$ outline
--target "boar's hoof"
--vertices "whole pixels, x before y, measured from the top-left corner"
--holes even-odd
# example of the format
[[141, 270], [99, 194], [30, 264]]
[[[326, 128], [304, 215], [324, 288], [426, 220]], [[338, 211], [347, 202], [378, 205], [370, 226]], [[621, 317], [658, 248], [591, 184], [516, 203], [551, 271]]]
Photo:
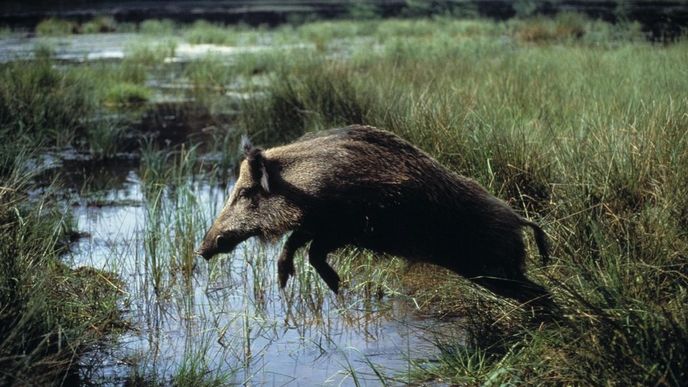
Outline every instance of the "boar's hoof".
[[292, 260], [278, 260], [278, 274], [280, 286], [283, 289], [286, 285], [289, 277], [293, 276], [295, 272], [294, 265]]

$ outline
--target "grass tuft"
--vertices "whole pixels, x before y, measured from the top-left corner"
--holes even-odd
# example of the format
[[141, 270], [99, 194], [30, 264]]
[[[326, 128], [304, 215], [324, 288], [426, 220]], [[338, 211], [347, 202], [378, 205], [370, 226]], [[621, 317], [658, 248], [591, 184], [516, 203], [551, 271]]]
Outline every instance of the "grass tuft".
[[104, 102], [107, 104], [118, 105], [140, 104], [149, 100], [151, 95], [150, 89], [141, 85], [133, 83], [119, 83], [110, 88], [106, 94]]
[[53, 67], [49, 57], [42, 56], [32, 63], [16, 62], [0, 65], [0, 79], [2, 80], [0, 90], [0, 127], [13, 129], [15, 136], [29, 135], [39, 140], [50, 143], [65, 144], [72, 140], [82, 125], [82, 120], [94, 111], [93, 91], [85, 79], [80, 77], [77, 71], [61, 71]]
[[189, 43], [196, 44], [214, 44], [232, 46], [236, 45], [239, 40], [238, 31], [233, 28], [228, 28], [220, 25], [214, 24], [202, 20], [195, 22], [188, 28], [184, 31], [184, 37]]
[[73, 34], [78, 32], [78, 27], [77, 23], [71, 21], [54, 18], [50, 18], [37, 23], [35, 30], [37, 35], [42, 36], [57, 36]]
[[176, 26], [173, 20], [165, 19], [160, 20], [156, 19], [150, 19], [144, 21], [140, 23], [139, 28], [139, 32], [144, 34], [155, 35], [161, 35], [168, 36], [172, 34], [175, 30]]
[[113, 17], [109, 16], [98, 16], [93, 19], [82, 24], [79, 29], [81, 33], [89, 34], [100, 33], [105, 33], [114, 32], [118, 30], [118, 25], [116, 21]]

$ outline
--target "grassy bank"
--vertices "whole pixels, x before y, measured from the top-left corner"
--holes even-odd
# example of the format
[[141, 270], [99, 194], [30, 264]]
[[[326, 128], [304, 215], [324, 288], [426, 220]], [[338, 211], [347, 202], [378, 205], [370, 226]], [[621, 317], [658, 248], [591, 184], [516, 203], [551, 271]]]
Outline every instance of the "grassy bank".
[[[398, 261], [378, 260], [369, 254], [346, 253], [334, 261], [348, 289], [340, 307], [344, 316], [349, 301], [372, 305], [385, 294], [404, 299], [431, 315], [461, 316], [457, 325], [468, 333], [458, 341], [438, 340], [439, 359], [411, 359], [411, 374], [385, 376], [391, 381], [435, 381], [460, 384], [681, 384], [688, 376], [688, 316], [683, 308], [688, 300], [688, 147], [687, 46], [684, 40], [663, 47], [645, 42], [636, 24], [612, 25], [565, 13], [553, 19], [537, 18], [499, 23], [479, 20], [431, 19], [317, 22], [268, 30], [198, 23], [184, 27], [161, 21], [144, 22], [139, 30], [152, 40], [130, 47], [122, 61], [66, 65], [52, 59], [50, 46], [37, 49], [37, 60], [0, 64], [0, 136], [13, 140], [0, 144], [0, 216], [1, 221], [0, 323], [0, 384], [39, 382], [30, 378], [37, 375], [59, 384], [84, 350], [118, 327], [117, 297], [122, 287], [114, 276], [97, 271], [68, 269], [59, 261], [76, 229], [67, 209], [49, 194], [29, 200], [28, 192], [37, 189], [31, 162], [49, 147], [73, 147], [97, 160], [116, 159], [122, 151], [136, 154], [146, 216], [139, 283], [129, 284], [129, 301], [145, 300], [142, 310], [163, 303], [193, 314], [195, 300], [189, 296], [196, 262], [192, 249], [212, 217], [213, 205], [199, 201], [194, 176], [208, 172], [218, 176], [231, 168], [238, 134], [246, 131], [261, 146], [287, 142], [308, 131], [360, 122], [392, 130], [428, 152], [454, 171], [472, 177], [527, 216], [543, 225], [551, 240], [553, 263], [545, 268], [529, 260], [529, 276], [550, 288], [563, 314], [555, 323], [535, 324], [529, 313], [450, 274], [425, 267], [406, 268]], [[240, 354], [221, 370], [195, 358], [216, 340], [210, 323], [200, 343], [189, 337], [182, 366], [171, 374], [180, 384], [208, 375], [208, 383], [222, 384], [250, 366], [250, 341], [259, 338], [250, 324], [274, 308], [276, 284], [263, 252], [247, 255], [250, 267], [239, 275], [246, 297], [245, 314], [232, 318], [244, 324], [239, 338], [224, 350]], [[332, 299], [308, 265], [299, 261], [297, 279], [291, 282], [284, 302], [295, 307], [299, 327], [308, 326]], [[234, 46], [264, 45], [266, 50], [227, 57], [211, 55], [182, 64], [165, 63], [180, 43], [210, 43]], [[161, 384], [153, 359], [134, 366], [131, 379]], [[173, 93], [184, 103], [160, 102], [158, 85], [174, 78], [186, 87]], [[209, 267], [209, 279], [222, 278], [218, 272], [232, 270], [222, 263]], [[167, 116], [185, 124], [181, 133], [171, 132]], [[126, 267], [128, 258], [113, 254], [111, 267]], [[221, 155], [207, 162], [202, 153], [216, 151]], [[67, 33], [65, 25], [46, 28]], [[285, 51], [282, 44], [299, 46]]]

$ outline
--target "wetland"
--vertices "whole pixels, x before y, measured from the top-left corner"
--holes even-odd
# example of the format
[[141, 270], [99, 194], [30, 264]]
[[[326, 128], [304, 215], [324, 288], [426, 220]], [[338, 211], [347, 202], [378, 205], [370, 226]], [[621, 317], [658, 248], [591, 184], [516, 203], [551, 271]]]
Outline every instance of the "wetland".
[[[0, 33], [0, 177], [1, 263], [0, 280], [0, 384], [166, 385], [289, 384], [379, 385], [416, 384], [680, 384], [688, 368], [686, 303], [688, 295], [688, 173], [688, 73], [688, 46], [683, 38], [667, 44], [649, 43], [636, 23], [611, 24], [570, 12], [554, 16], [496, 21], [441, 16], [425, 18], [321, 21], [266, 27], [150, 20], [104, 33], [67, 33], [58, 19], [47, 20], [35, 37], [11, 30]], [[536, 324], [531, 312], [440, 269], [346, 248], [330, 258], [343, 280], [343, 291], [335, 296], [299, 253], [294, 277], [283, 291], [277, 286], [276, 259], [281, 245], [247, 241], [234, 252], [207, 263], [193, 252], [232, 189], [242, 134], [265, 147], [288, 142], [307, 132], [357, 123], [374, 125], [400, 134], [458, 173], [472, 177], [523, 214], [543, 225], [552, 242], [554, 263], [542, 267], [529, 236], [528, 276], [549, 287], [563, 314], [557, 323]]]

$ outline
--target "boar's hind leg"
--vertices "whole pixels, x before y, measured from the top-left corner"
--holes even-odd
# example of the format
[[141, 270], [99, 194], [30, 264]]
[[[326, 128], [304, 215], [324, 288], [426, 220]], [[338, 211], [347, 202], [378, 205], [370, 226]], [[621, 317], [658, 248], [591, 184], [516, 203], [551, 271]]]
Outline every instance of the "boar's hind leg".
[[285, 287], [289, 277], [294, 275], [294, 265], [293, 260], [295, 252], [306, 244], [312, 237], [300, 230], [294, 230], [287, 240], [277, 261], [278, 269], [278, 276], [281, 288]]
[[340, 245], [327, 238], [318, 238], [316, 237], [310, 245], [309, 256], [309, 262], [315, 269], [331, 290], [336, 294], [338, 293], [340, 279], [338, 275], [326, 261], [328, 253], [333, 251], [340, 247]]

